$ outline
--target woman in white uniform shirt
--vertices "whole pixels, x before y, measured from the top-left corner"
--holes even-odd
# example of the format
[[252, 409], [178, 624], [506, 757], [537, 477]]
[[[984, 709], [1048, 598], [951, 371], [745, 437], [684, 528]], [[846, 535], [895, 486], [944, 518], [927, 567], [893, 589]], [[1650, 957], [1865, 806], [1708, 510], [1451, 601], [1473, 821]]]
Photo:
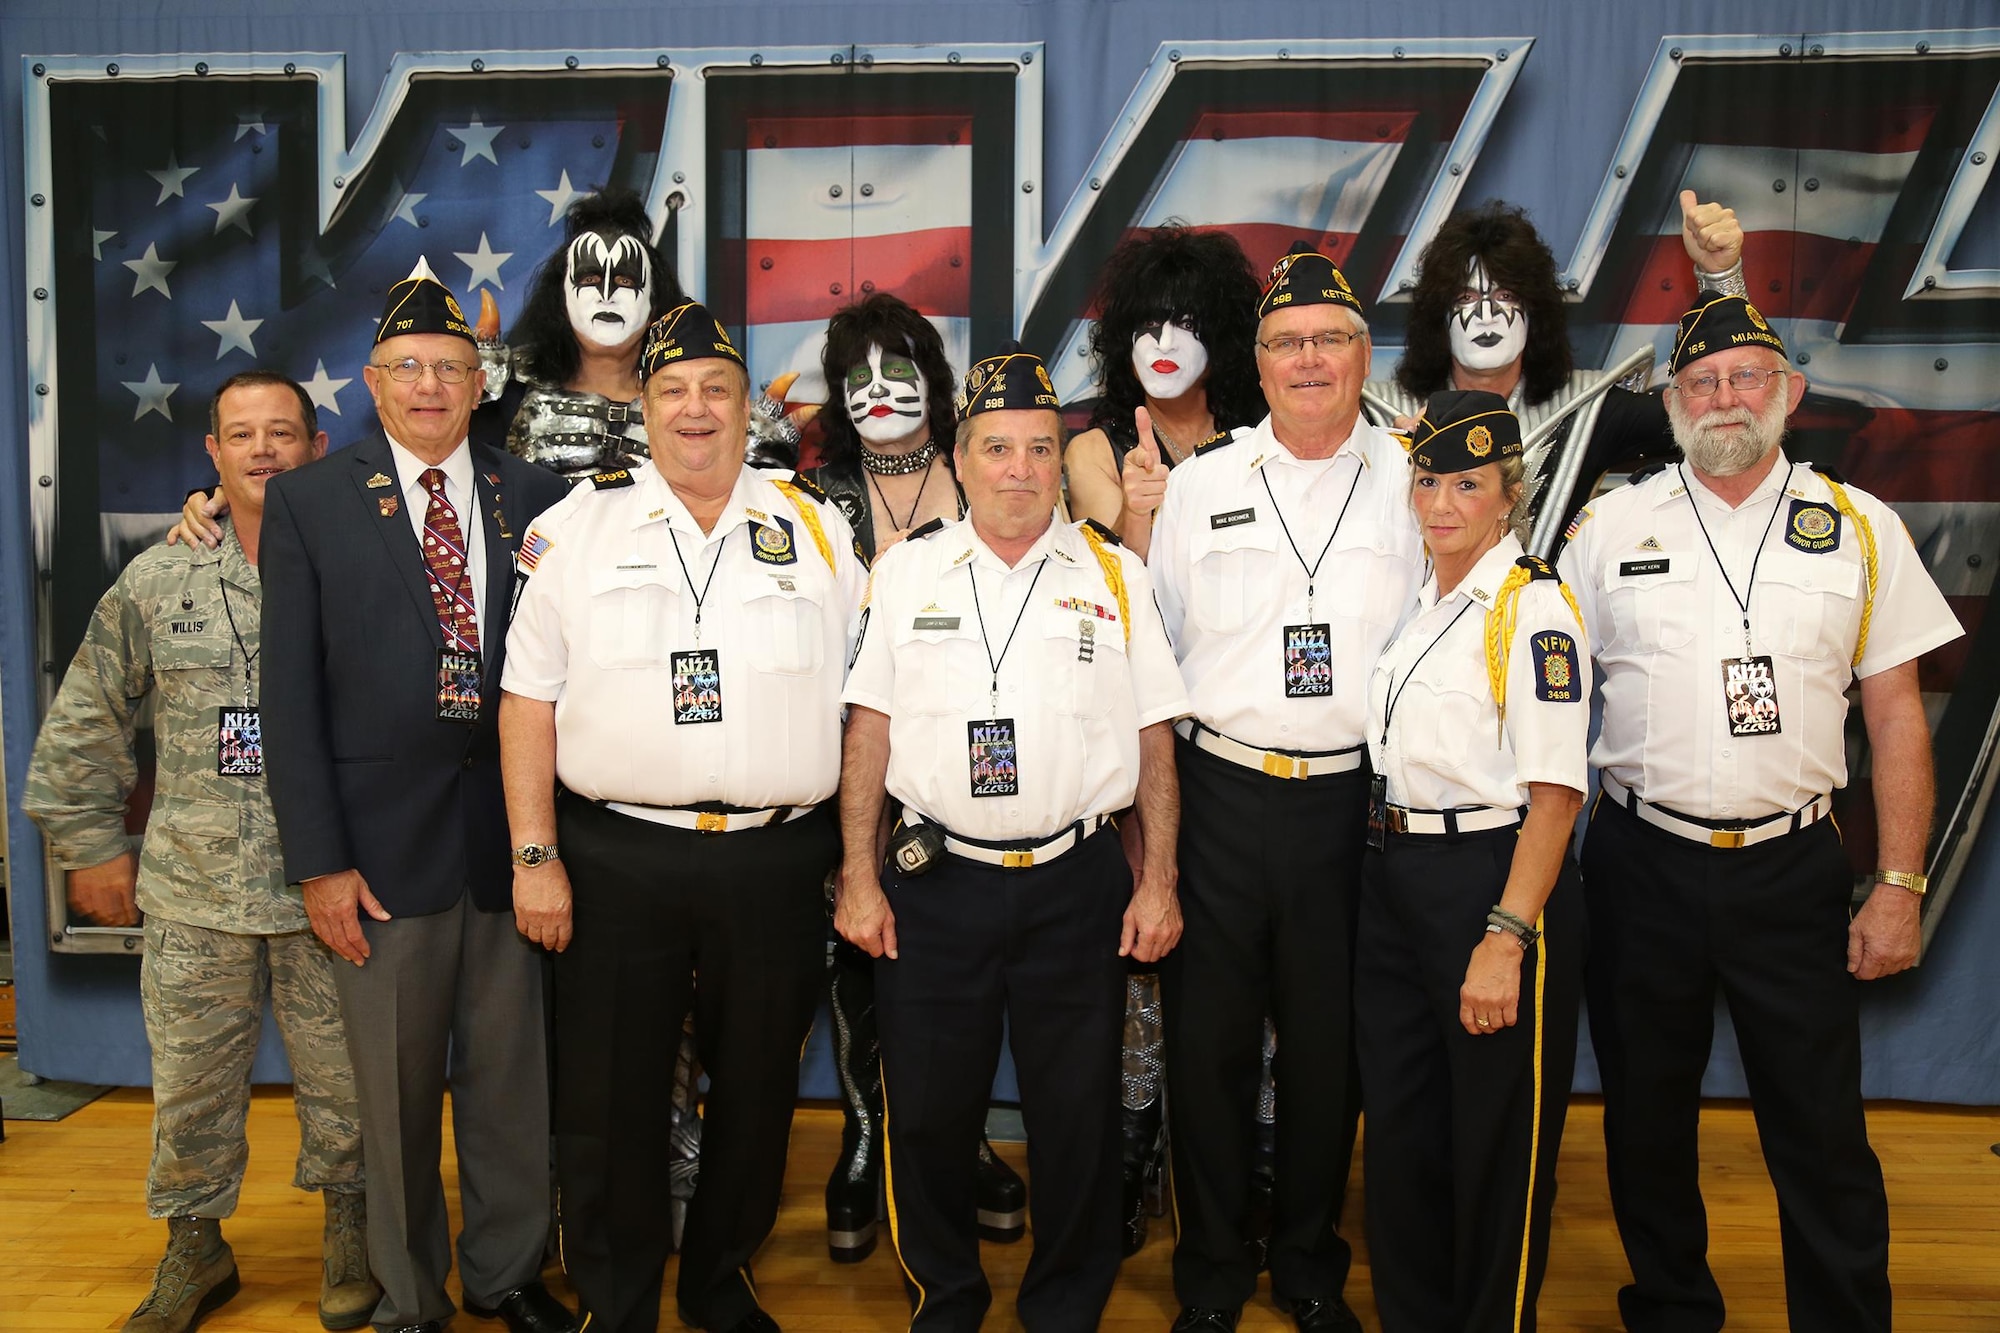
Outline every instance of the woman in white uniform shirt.
[[1357, 940], [1356, 1015], [1365, 1115], [1364, 1161], [1374, 1290], [1384, 1333], [1473, 1333], [1534, 1328], [1534, 1303], [1544, 1270], [1555, 1166], [1574, 1059], [1583, 947], [1582, 901], [1569, 843], [1585, 785], [1590, 661], [1572, 599], [1548, 564], [1524, 554], [1512, 526], [1523, 508], [1520, 424], [1496, 394], [1453, 390], [1433, 394], [1412, 438], [1412, 503], [1434, 570], [1371, 679], [1368, 742], [1376, 779]]

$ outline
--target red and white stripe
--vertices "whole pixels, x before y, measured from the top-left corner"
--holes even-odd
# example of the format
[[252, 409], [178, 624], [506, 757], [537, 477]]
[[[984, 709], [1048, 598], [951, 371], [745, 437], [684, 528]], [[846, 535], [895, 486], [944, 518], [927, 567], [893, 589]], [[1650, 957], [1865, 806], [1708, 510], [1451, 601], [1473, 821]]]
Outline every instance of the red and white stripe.
[[954, 367], [964, 367], [970, 349], [972, 117], [966, 113], [898, 115], [756, 117], [746, 122], [746, 214], [740, 266], [746, 277], [746, 354], [753, 381], [762, 383], [791, 370], [801, 375], [787, 397], [794, 402], [823, 401], [826, 392], [818, 363], [828, 317], [872, 290], [894, 293], [938, 326]]

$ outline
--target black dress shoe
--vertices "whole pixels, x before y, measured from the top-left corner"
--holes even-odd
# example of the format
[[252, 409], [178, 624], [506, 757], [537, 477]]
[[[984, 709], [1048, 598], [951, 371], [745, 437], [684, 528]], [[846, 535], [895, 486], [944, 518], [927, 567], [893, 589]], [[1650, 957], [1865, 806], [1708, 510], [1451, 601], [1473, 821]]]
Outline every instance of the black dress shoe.
[[736, 1322], [721, 1329], [713, 1330], [713, 1333], [781, 1333], [780, 1325], [762, 1309], [758, 1308], [751, 1311]]
[[1233, 1333], [1240, 1319], [1240, 1309], [1183, 1306], [1169, 1333]]
[[1301, 1333], [1363, 1333], [1363, 1324], [1343, 1299], [1336, 1297], [1329, 1300], [1305, 1299], [1292, 1302], [1290, 1312]]
[[444, 1333], [446, 1326], [443, 1321], [425, 1321], [392, 1326], [377, 1326], [378, 1333]]
[[479, 1319], [502, 1319], [512, 1333], [577, 1333], [578, 1323], [568, 1310], [558, 1302], [539, 1280], [501, 1294], [492, 1307], [484, 1307], [467, 1298], [464, 1302], [465, 1311]]

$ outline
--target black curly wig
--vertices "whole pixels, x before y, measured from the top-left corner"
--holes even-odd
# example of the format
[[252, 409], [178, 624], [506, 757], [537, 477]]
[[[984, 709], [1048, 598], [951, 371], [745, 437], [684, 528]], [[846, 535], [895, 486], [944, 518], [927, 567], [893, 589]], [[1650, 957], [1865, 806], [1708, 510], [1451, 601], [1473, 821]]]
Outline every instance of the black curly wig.
[[928, 420], [931, 436], [949, 456], [955, 413], [956, 376], [945, 353], [942, 337], [932, 323], [904, 301], [889, 293], [879, 292], [837, 311], [829, 321], [821, 363], [827, 386], [827, 402], [818, 419], [822, 427], [822, 455], [827, 464], [844, 462], [858, 455], [862, 442], [846, 409], [845, 378], [852, 366], [866, 363], [871, 343], [909, 356], [926, 379]]
[[1131, 433], [1134, 410], [1145, 403], [1145, 395], [1131, 364], [1132, 342], [1146, 324], [1186, 316], [1210, 355], [1204, 384], [1208, 405], [1219, 431], [1254, 425], [1267, 414], [1254, 353], [1261, 288], [1239, 243], [1225, 232], [1195, 230], [1174, 221], [1159, 227], [1130, 234], [1111, 254], [1100, 276], [1097, 300], [1099, 316], [1090, 333], [1089, 351], [1103, 391], [1088, 425], [1119, 437]]
[[567, 232], [563, 245], [542, 261], [535, 273], [530, 294], [508, 340], [511, 346], [526, 355], [536, 377], [554, 384], [566, 384], [577, 375], [581, 362], [577, 339], [566, 310], [565, 293], [568, 249], [577, 237], [588, 232], [611, 231], [636, 235], [646, 248], [653, 287], [648, 323], [687, 300], [672, 268], [652, 240], [653, 227], [639, 196], [629, 189], [607, 188], [575, 200], [566, 212]]
[[1529, 405], [1545, 402], [1564, 385], [1574, 366], [1566, 328], [1566, 309], [1558, 286], [1556, 260], [1521, 208], [1492, 199], [1475, 208], [1452, 215], [1425, 249], [1408, 319], [1405, 353], [1394, 375], [1402, 389], [1420, 399], [1449, 386], [1452, 362], [1447, 324], [1473, 258], [1482, 260], [1494, 285], [1512, 291], [1528, 317], [1528, 334], [1523, 356], [1524, 398]]

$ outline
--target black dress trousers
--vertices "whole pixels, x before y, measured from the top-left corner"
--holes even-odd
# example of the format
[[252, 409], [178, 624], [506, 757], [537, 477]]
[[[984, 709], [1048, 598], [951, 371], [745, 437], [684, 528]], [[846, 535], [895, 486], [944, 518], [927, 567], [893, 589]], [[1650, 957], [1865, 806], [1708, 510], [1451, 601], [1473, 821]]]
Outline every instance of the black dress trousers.
[[1517, 827], [1456, 835], [1390, 835], [1384, 851], [1368, 855], [1361, 901], [1355, 1002], [1365, 1110], [1364, 1163], [1372, 1283], [1383, 1333], [1528, 1333], [1535, 1328], [1535, 1304], [1546, 1266], [1557, 1161], [1573, 1075], [1584, 958], [1583, 900], [1576, 866], [1566, 857], [1542, 916], [1544, 937], [1522, 954], [1517, 1023], [1477, 1036], [1458, 1021], [1467, 967], [1506, 884], [1518, 838]]
[[1612, 1203], [1635, 1282], [1618, 1293], [1621, 1314], [1632, 1333], [1711, 1333], [1724, 1327], [1724, 1304], [1707, 1262], [1707, 1219], [1699, 1190], [1697, 1130], [1701, 1079], [1709, 1061], [1717, 984], [1728, 1001], [1766, 1162], [1777, 1194], [1790, 1327], [1796, 1330], [1886, 1333], [1890, 1326], [1887, 1199], [1878, 1161], [1868, 1143], [1862, 1100], [1857, 981], [1845, 970], [1852, 872], [1831, 820], [1744, 849], [1715, 849], [1654, 828], [1612, 801], [1596, 801], [1582, 858], [1593, 932], [1586, 981], [1592, 1039], [1604, 1086], [1607, 1159]]
[[671, 1241], [669, 1107], [684, 1019], [692, 1007], [702, 1064], [708, 1075], [699, 1182], [686, 1218], [676, 1292], [682, 1314], [706, 1327], [726, 1327], [755, 1308], [749, 1261], [776, 1223], [801, 1057], [824, 974], [824, 876], [838, 857], [838, 835], [831, 803], [785, 825], [712, 835], [660, 825], [563, 793], [558, 802], [559, 841], [574, 893], [574, 939], [554, 960], [554, 1124], [563, 1260], [598, 1333], [653, 1333]]
[[876, 1003], [882, 1055], [887, 1180], [892, 1233], [911, 1293], [913, 1330], [977, 1330], [992, 1296], [978, 1259], [976, 1158], [1004, 1027], [1017, 1074], [1027, 1138], [1033, 1251], [1017, 1296], [1017, 1312], [1028, 1333], [1066, 1333], [1096, 1328], [1121, 1261], [1119, 1113], [1125, 962], [1116, 951], [1134, 883], [1115, 834], [1107, 828], [1045, 866], [1008, 870], [948, 854], [922, 877], [887, 872], [883, 884], [894, 913], [899, 958], [876, 960]]
[[1236, 1309], [1255, 1292], [1258, 1271], [1247, 1228], [1265, 1016], [1276, 1024], [1276, 1162], [1268, 1263], [1279, 1301], [1339, 1298], [1350, 1266], [1352, 1248], [1337, 1231], [1360, 1107], [1352, 1039], [1354, 933], [1366, 826], [1367, 769], [1298, 779], [1275, 778], [1222, 760], [1182, 740], [1176, 750], [1184, 810], [1179, 847], [1180, 895], [1185, 924], [1182, 942], [1161, 964], [1177, 1244], [1174, 1257], [1174, 1292], [1183, 1305]]

